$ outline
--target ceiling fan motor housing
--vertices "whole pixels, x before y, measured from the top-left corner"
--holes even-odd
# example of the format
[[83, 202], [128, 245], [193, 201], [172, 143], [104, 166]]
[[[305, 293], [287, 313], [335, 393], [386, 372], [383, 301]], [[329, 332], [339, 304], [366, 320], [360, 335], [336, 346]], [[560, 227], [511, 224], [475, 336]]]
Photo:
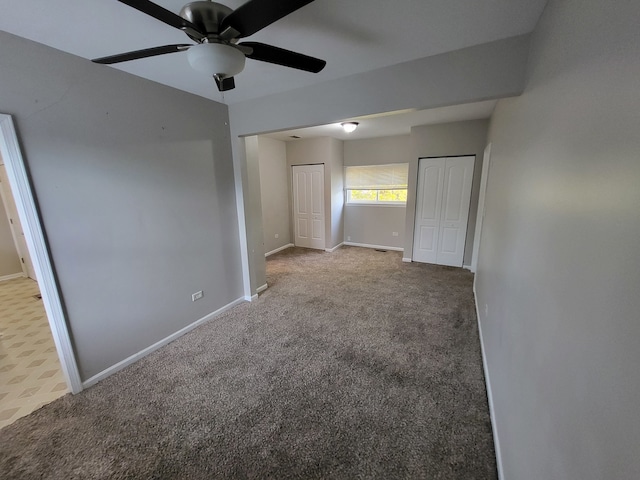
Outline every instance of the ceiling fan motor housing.
[[[181, 17], [197, 26], [201, 32], [206, 32], [208, 36], [212, 36], [211, 40], [221, 33], [219, 29], [220, 24], [224, 18], [234, 11], [232, 9], [224, 5], [210, 1], [197, 1], [186, 4], [179, 13]], [[187, 33], [194, 41], [200, 41]]]

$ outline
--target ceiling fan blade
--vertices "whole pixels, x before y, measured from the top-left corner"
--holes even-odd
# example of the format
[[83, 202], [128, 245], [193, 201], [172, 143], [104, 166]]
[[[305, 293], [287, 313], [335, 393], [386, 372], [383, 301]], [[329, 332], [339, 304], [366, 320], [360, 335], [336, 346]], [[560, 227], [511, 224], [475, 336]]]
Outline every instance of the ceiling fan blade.
[[248, 47], [252, 49], [252, 54], [246, 54], [247, 58], [280, 65], [309, 72], [316, 73], [320, 72], [326, 65], [326, 61], [277, 47], [257, 42], [244, 42], [238, 45], [244, 47]]
[[[222, 20], [220, 30], [222, 33], [223, 38], [240, 38], [249, 36], [282, 18], [310, 3], [315, 0], [249, 0]], [[232, 29], [233, 34], [225, 33], [227, 29]]]
[[174, 45], [168, 45], [140, 50], [109, 56], [93, 59], [92, 62], [102, 64], [111, 64], [124, 62], [144, 58], [185, 51], [193, 45], [187, 44], [176, 44]]
[[227, 77], [222, 79], [218, 76], [214, 76], [218, 89], [221, 92], [227, 91], [231, 90], [235, 88], [235, 84], [234, 77]]
[[148, 0], [117, 0], [141, 12], [153, 17], [162, 22], [173, 27], [184, 31], [191, 36], [200, 39], [206, 37], [206, 34], [200, 31], [197, 26], [178, 15]]

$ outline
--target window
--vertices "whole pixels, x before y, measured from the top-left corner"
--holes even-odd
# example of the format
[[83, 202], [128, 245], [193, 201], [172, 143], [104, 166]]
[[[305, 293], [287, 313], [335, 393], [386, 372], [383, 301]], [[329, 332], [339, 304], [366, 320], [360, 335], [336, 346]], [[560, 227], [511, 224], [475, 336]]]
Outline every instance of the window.
[[351, 204], [407, 205], [408, 163], [397, 164], [362, 166], [351, 166], [345, 167], [345, 179], [346, 203]]

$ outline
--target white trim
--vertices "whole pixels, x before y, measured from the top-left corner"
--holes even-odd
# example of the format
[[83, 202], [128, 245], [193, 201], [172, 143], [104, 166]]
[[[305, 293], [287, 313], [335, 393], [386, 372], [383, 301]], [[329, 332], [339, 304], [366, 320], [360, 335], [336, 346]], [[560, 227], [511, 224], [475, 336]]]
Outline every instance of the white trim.
[[345, 244], [346, 243], [342, 242], [341, 243], [330, 249], [325, 249], [325, 252], [329, 253], [333, 253], [334, 252]]
[[503, 468], [500, 444], [495, 417], [495, 412], [490, 378], [486, 356], [484, 345], [483, 333], [481, 324], [475, 285], [475, 278], [474, 280], [473, 289], [477, 318], [481, 349], [482, 358], [488, 402], [490, 413], [490, 417], [492, 428], [498, 475], [498, 480], [504, 480]]
[[18, 273], [7, 275], [0, 277], [0, 282], [7, 281], [19, 278], [27, 277], [27, 276], [24, 272], [20, 272]]
[[358, 243], [350, 242], [344, 242], [344, 245], [349, 246], [361, 247], [366, 248], [379, 249], [397, 251], [404, 251], [404, 248], [399, 247], [385, 246]]
[[251, 296], [244, 296], [244, 301], [248, 302], [252, 302], [258, 299], [259, 297], [259, 295], [257, 293]]
[[82, 388], [87, 388], [91, 386], [113, 374], [162, 347], [185, 334], [204, 323], [218, 316], [228, 310], [245, 301], [245, 298], [239, 298], [189, 325], [161, 340], [137, 353], [132, 355], [88, 379], [82, 383]]
[[402, 260], [402, 262], [409, 263], [413, 262], [411, 258], [403, 257]]
[[462, 268], [467, 270], [472, 271], [472, 267], [469, 265], [463, 265]]
[[268, 288], [268, 284], [266, 282], [265, 284], [261, 286], [256, 289], [256, 293], [258, 294], [264, 291]]
[[472, 252], [471, 271], [475, 273], [477, 269], [479, 251], [482, 233], [482, 229], [485, 213], [485, 205], [486, 193], [491, 157], [491, 152], [492, 144], [489, 142], [484, 151], [483, 164], [481, 174], [480, 189], [477, 210], [475, 231], [474, 234], [474, 240]]
[[284, 250], [296, 246], [292, 243], [290, 243], [283, 246], [266, 253], [265, 252], [265, 257], [267, 257], [277, 253]]
[[351, 207], [353, 206], [358, 207], [364, 206], [373, 207], [383, 207], [402, 208], [406, 208], [406, 201], [401, 203], [400, 202], [396, 203], [389, 203], [391, 202], [386, 203], [378, 202], [352, 202], [354, 201], [349, 202], [345, 201], [344, 205]]
[[29, 181], [20, 149], [14, 125], [10, 115], [0, 114], [0, 150], [4, 161], [7, 174], [29, 250], [41, 293], [43, 302], [61, 365], [68, 387], [74, 394], [79, 392], [83, 389], [60, 297], [57, 282], [54, 276], [49, 254]]

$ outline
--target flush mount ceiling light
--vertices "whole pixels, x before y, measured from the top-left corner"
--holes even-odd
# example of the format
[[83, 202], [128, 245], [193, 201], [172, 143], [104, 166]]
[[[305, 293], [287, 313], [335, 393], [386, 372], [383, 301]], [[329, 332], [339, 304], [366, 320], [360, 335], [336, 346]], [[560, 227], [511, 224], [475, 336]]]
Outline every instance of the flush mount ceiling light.
[[346, 133], [351, 133], [356, 130], [359, 124], [358, 122], [343, 122], [345, 123], [341, 123], [341, 125]]

